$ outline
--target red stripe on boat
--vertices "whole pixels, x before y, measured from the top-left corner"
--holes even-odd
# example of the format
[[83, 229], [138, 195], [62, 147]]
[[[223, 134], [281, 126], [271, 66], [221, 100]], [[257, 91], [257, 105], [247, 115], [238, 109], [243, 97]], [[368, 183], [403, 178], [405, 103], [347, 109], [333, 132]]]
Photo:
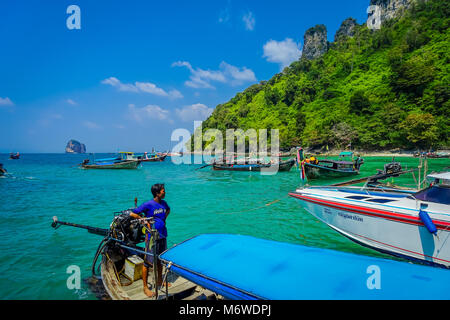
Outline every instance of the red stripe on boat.
[[415, 254], [421, 256], [426, 257], [437, 260], [443, 261], [449, 263], [450, 263], [450, 261], [443, 259], [438, 258], [433, 256], [426, 255], [413, 251], [402, 248], [388, 244], [372, 239], [358, 234], [347, 231], [345, 232], [350, 233], [359, 237], [364, 238], [371, 241], [379, 243], [383, 245], [391, 247], [397, 249], [407, 252]]

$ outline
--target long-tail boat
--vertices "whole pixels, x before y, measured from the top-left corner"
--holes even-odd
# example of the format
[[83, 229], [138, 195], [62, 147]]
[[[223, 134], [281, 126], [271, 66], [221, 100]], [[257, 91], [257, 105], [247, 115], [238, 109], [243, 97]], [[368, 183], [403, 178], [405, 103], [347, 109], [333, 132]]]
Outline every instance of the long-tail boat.
[[137, 160], [139, 160], [142, 162], [160, 162], [164, 161], [167, 156], [167, 153], [154, 153], [148, 154], [146, 151], [144, 154], [139, 156], [135, 156], [136, 161]]
[[[61, 222], [55, 216], [52, 225], [55, 229], [62, 225], [67, 225], [87, 229], [90, 233], [99, 235], [103, 237], [96, 252], [92, 266], [92, 275], [101, 281], [110, 299], [119, 300], [206, 300], [210, 299], [257, 300], [273, 300], [336, 299], [340, 300], [381, 299], [450, 299], [448, 284], [450, 280], [450, 273], [446, 270], [385, 259], [256, 238], [246, 235], [224, 234], [201, 234], [178, 244], [158, 255], [145, 251], [140, 245], [142, 225], [137, 221], [130, 220], [126, 212], [115, 217], [109, 229], [104, 229]], [[154, 285], [158, 276], [150, 267], [147, 279], [155, 296], [149, 297], [144, 294], [141, 276], [138, 271], [139, 262], [146, 255], [163, 264], [163, 283], [171, 283], [159, 288]], [[258, 305], [258, 314], [266, 316], [271, 316], [270, 304]], [[238, 305], [233, 305], [239, 312], [243, 312]], [[151, 229], [154, 235], [157, 230]]]
[[233, 163], [229, 163], [225, 162], [221, 163], [213, 163], [212, 166], [213, 170], [241, 171], [247, 171], [260, 172], [265, 170], [270, 171], [270, 170], [279, 171], [289, 171], [296, 163], [295, 159], [288, 159], [290, 160], [281, 161], [273, 163], [265, 163], [259, 162], [253, 163], [249, 162], [239, 163], [240, 162]]

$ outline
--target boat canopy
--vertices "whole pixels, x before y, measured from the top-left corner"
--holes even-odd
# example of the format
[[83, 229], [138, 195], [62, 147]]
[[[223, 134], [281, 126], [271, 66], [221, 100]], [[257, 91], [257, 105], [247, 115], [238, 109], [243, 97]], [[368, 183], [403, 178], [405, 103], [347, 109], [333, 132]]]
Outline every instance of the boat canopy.
[[[164, 252], [160, 257], [163, 262], [171, 265], [170, 269], [181, 276], [205, 288], [213, 291], [229, 299], [263, 299], [286, 300], [317, 299], [450, 299], [448, 287], [450, 276], [448, 270], [396, 261], [298, 245], [267, 240], [241, 235], [211, 234], [203, 234], [190, 239], [175, 246]], [[371, 290], [377, 281], [368, 281], [368, 279], [376, 279], [377, 271], [382, 278], [382, 290]]]
[[432, 179], [439, 180], [441, 184], [448, 185], [450, 185], [450, 172], [444, 172], [442, 173], [437, 173], [429, 174], [427, 177], [428, 179]]
[[421, 191], [420, 191], [414, 195], [415, 198], [420, 200], [425, 201], [450, 205], [450, 188], [438, 185], [435, 185]]

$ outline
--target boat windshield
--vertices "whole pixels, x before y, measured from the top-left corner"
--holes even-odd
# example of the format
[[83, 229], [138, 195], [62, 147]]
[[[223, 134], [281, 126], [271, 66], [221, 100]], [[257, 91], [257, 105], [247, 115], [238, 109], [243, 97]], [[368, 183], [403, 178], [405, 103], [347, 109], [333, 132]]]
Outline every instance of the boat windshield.
[[442, 186], [436, 185], [418, 192], [414, 196], [416, 199], [426, 201], [445, 204], [450, 206], [450, 188]]

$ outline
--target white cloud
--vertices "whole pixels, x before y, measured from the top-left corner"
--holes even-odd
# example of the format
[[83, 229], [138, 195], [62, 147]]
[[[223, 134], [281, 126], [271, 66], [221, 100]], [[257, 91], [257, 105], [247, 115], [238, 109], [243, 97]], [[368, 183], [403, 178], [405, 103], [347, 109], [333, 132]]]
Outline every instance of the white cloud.
[[211, 82], [227, 83], [233, 85], [239, 85], [251, 81], [257, 81], [253, 71], [244, 67], [240, 69], [225, 62], [222, 62], [219, 67], [220, 70], [205, 70], [198, 68], [193, 68], [189, 62], [183, 61], [177, 61], [172, 64], [172, 67], [186, 67], [191, 73], [189, 80], [185, 82], [185, 85], [189, 87], [198, 89], [203, 88], [215, 89]]
[[83, 123], [83, 127], [84, 126], [90, 129], [99, 129], [102, 127], [100, 126], [96, 123], [89, 121], [84, 121]]
[[168, 92], [169, 96], [169, 98], [174, 99], [180, 99], [184, 97], [178, 90], [174, 89], [175, 90], [172, 90]]
[[181, 120], [185, 122], [196, 121], [202, 121], [209, 117], [213, 111], [213, 109], [212, 108], [208, 108], [206, 105], [198, 103], [199, 104], [195, 104], [183, 107], [182, 109], [176, 109], [175, 111], [177, 115]]
[[244, 67], [243, 67], [241, 71], [239, 68], [226, 63], [227, 62], [223, 62], [220, 64], [220, 68], [228, 80], [229, 78], [232, 85], [240, 85], [246, 82], [249, 82], [256, 81], [256, 79], [255, 75], [253, 71]]
[[149, 93], [160, 96], [168, 96], [168, 93], [162, 89], [157, 87], [155, 84], [151, 83], [136, 82], [135, 85], [140, 91]]
[[0, 106], [13, 106], [14, 104], [10, 99], [9, 97], [4, 98], [0, 97]]
[[79, 104], [78, 103], [71, 99], [67, 99], [66, 102], [71, 105], [75, 106]]
[[264, 53], [263, 57], [264, 57], [270, 62], [279, 63], [281, 70], [288, 65], [294, 61], [299, 59], [303, 51], [299, 50], [300, 44], [295, 43], [291, 38], [287, 38], [283, 41], [279, 41], [271, 40], [266, 43], [263, 47]]
[[143, 92], [172, 99], [179, 99], [184, 97], [178, 90], [172, 90], [167, 92], [163, 89], [158, 87], [154, 84], [149, 82], [136, 82], [133, 84], [129, 84], [123, 83], [118, 79], [114, 77], [110, 77], [100, 82], [103, 84], [110, 85], [117, 88], [119, 91], [134, 92]]
[[124, 84], [120, 82], [120, 80], [114, 77], [110, 77], [102, 81], [101, 83], [104, 84], [110, 85], [117, 88], [120, 91], [134, 92], [138, 92], [139, 91], [137, 87], [132, 84]]
[[254, 16], [252, 12], [248, 12], [248, 13], [244, 15], [242, 21], [243, 19], [244, 25], [245, 23], [246, 30], [253, 31], [255, 26], [256, 21], [255, 20]]
[[147, 119], [167, 120], [171, 123], [173, 122], [169, 118], [169, 111], [164, 109], [157, 105], [148, 105], [142, 108], [138, 108], [133, 104], [129, 104], [128, 107], [129, 113], [132, 119], [140, 123]]

